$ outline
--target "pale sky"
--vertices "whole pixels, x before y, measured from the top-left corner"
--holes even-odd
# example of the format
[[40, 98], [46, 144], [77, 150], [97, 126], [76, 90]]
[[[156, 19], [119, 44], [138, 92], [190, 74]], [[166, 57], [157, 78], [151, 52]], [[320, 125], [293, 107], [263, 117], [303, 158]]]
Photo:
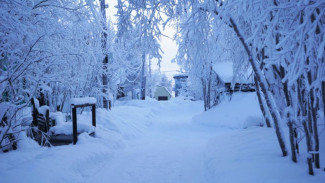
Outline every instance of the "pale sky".
[[[177, 47], [176, 42], [172, 39], [175, 32], [174, 28], [170, 26], [166, 26], [166, 30], [162, 30], [163, 34], [169, 37], [161, 36], [160, 45], [161, 43], [161, 48], [164, 53], [162, 55], [161, 69], [161, 73], [166, 73], [167, 77], [173, 80], [173, 75], [178, 74], [180, 69], [176, 63], [171, 63], [172, 59], [176, 56], [177, 51]], [[116, 10], [115, 6], [117, 2], [116, 1], [109, 1], [109, 6], [107, 10], [107, 14], [108, 18], [112, 20], [113, 23], [116, 23], [116, 18], [114, 15], [116, 14]], [[153, 60], [152, 67], [152, 69], [157, 70], [158, 70], [157, 61]]]
[[[179, 73], [180, 68], [178, 66], [174, 61], [174, 63], [170, 62], [175, 58], [177, 51], [177, 46], [175, 40], [173, 40], [173, 36], [175, 32], [175, 31], [172, 27], [168, 26], [166, 26], [166, 28], [167, 29], [163, 30], [163, 34], [169, 37], [162, 36], [160, 41], [161, 47], [164, 53], [162, 55], [161, 70], [162, 74], [164, 71], [166, 75], [170, 78], [172, 78], [175, 74]], [[154, 69], [158, 69], [158, 66], [154, 68]]]

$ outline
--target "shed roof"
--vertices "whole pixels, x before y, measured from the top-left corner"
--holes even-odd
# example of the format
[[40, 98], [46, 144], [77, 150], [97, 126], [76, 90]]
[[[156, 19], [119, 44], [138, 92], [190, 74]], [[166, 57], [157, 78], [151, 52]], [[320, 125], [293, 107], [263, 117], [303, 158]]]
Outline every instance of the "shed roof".
[[188, 78], [188, 75], [184, 74], [177, 74], [173, 76], [174, 79], [183, 78]]
[[165, 90], [167, 93], [168, 94], [171, 96], [173, 95], [169, 92], [167, 88], [163, 86], [157, 85], [155, 91], [155, 95], [158, 89], [159, 90]]

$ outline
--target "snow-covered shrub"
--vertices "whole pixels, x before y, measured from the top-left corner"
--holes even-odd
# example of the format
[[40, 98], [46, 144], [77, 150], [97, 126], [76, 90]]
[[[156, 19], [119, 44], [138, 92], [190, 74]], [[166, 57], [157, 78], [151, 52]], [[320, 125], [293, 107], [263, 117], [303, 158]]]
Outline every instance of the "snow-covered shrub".
[[18, 136], [21, 130], [21, 126], [24, 121], [19, 110], [16, 106], [12, 105], [9, 103], [0, 103], [0, 150], [4, 152], [17, 149], [17, 146]]

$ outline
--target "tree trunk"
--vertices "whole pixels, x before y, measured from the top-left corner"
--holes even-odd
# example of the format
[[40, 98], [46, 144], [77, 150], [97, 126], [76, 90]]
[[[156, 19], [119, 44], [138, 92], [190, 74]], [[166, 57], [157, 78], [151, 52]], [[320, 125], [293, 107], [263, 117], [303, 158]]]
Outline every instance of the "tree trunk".
[[259, 104], [261, 110], [263, 115], [266, 122], [267, 127], [270, 128], [271, 128], [271, 124], [270, 122], [269, 115], [266, 114], [266, 110], [265, 109], [267, 106], [264, 107], [265, 104], [264, 103], [261, 96], [260, 89], [259, 85], [256, 78], [254, 76], [254, 80], [256, 88], [256, 93], [258, 98]]
[[103, 61], [103, 67], [104, 73], [102, 75], [103, 87], [102, 91], [104, 95], [103, 98], [103, 108], [108, 109], [108, 104], [107, 93], [107, 89], [106, 89], [108, 85], [108, 79], [106, 74], [107, 68], [108, 59], [107, 55], [106, 55]]
[[106, 31], [107, 29], [106, 24], [107, 24], [106, 20], [105, 1], [106, 0], [100, 0], [100, 8], [102, 15], [103, 20], [102, 21], [102, 25], [103, 29], [101, 37], [102, 51], [104, 56], [103, 63], [103, 68], [102, 81], [103, 87], [102, 91], [104, 96], [103, 97], [103, 107], [106, 109], [108, 109], [107, 88], [108, 84], [108, 80], [106, 72], [107, 72], [108, 57], [106, 47], [107, 49], [107, 36]]
[[319, 138], [318, 134], [317, 119], [317, 113], [315, 107], [313, 106], [314, 102], [314, 95], [312, 89], [311, 89], [309, 94], [310, 96], [310, 101], [309, 105], [310, 109], [310, 119], [312, 123], [311, 125], [313, 130], [314, 142], [315, 144], [314, 149], [315, 153], [313, 154], [315, 163], [315, 167], [319, 169], [320, 167], [319, 150]]
[[323, 118], [325, 118], [325, 81], [322, 81], [322, 95], [323, 109]]
[[[305, 119], [306, 119], [307, 112], [306, 105], [304, 105], [304, 100], [303, 98], [304, 94], [304, 90], [301, 91], [300, 88], [302, 87], [301, 85], [302, 81], [301, 80], [303, 79], [300, 78], [297, 83], [297, 90], [299, 107], [301, 111], [302, 124], [304, 129], [306, 140], [307, 150], [309, 154], [312, 150], [312, 144], [310, 135], [308, 127]], [[309, 174], [311, 175], [315, 174], [313, 172], [312, 158], [311, 156], [307, 156], [308, 170], [309, 168]]]
[[[303, 125], [306, 137], [306, 141], [307, 147], [308, 152], [310, 153], [312, 150], [311, 138], [309, 132], [306, 121], [304, 120], [302, 123]], [[310, 175], [314, 175], [313, 169], [312, 160], [313, 159], [311, 155], [308, 155], [307, 158], [307, 160], [309, 172]]]
[[141, 80], [141, 100], [145, 100], [145, 88], [146, 84], [144, 83], [146, 83], [145, 72], [144, 73], [145, 67], [145, 55], [143, 52], [142, 59], [143, 59], [142, 64]]
[[[295, 143], [295, 132], [294, 128], [295, 124], [292, 117], [292, 113], [291, 111], [292, 107], [292, 103], [289, 90], [288, 89], [288, 81], [284, 81], [286, 82], [282, 82], [283, 90], [283, 92], [285, 96], [286, 105], [289, 110], [286, 115], [288, 127], [289, 129], [289, 135], [291, 151], [291, 157], [293, 162], [297, 162]], [[285, 71], [284, 67], [280, 66], [280, 76], [281, 80], [284, 79], [285, 75]]]
[[204, 107], [205, 111], [207, 111], [207, 107], [206, 94], [206, 86], [205, 82], [203, 78], [201, 78], [201, 80], [203, 88], [203, 93]]
[[149, 82], [149, 95], [151, 99], [152, 97], [152, 75], [151, 64], [151, 60], [149, 57], [149, 79], [150, 77]]
[[263, 76], [259, 67], [247, 45], [243, 37], [239, 31], [236, 24], [235, 23], [231, 17], [230, 20], [231, 25], [240, 41], [245, 49], [245, 50], [248, 55], [250, 64], [251, 64], [252, 68], [263, 93], [266, 100], [265, 100], [270, 111], [271, 116], [272, 116], [276, 133], [277, 137], [282, 153], [283, 156], [287, 156], [287, 150], [284, 139], [282, 131], [280, 127], [281, 118], [278, 110], [273, 97], [268, 90], [266, 82], [266, 79], [264, 75]]
[[293, 162], [297, 162], [296, 152], [295, 145], [295, 137], [294, 133], [293, 122], [289, 120], [288, 124], [289, 130], [290, 143], [292, 156], [292, 160]]
[[[313, 155], [315, 163], [315, 167], [318, 168], [320, 168], [319, 155], [319, 139], [318, 135], [317, 118], [317, 110], [315, 104], [314, 106], [315, 102], [314, 90], [315, 89], [311, 88], [309, 90], [309, 111], [308, 115], [309, 123], [308, 123], [310, 130], [311, 134], [313, 134], [314, 140], [315, 145], [314, 148], [315, 153]], [[310, 69], [307, 73], [307, 77], [309, 85], [310, 86], [311, 86], [313, 81], [315, 80], [313, 76], [312, 69], [311, 67]], [[311, 66], [309, 57], [307, 57], [306, 64], [309, 66]]]
[[211, 74], [210, 74], [208, 82], [207, 98], [207, 106], [209, 110], [211, 107]]

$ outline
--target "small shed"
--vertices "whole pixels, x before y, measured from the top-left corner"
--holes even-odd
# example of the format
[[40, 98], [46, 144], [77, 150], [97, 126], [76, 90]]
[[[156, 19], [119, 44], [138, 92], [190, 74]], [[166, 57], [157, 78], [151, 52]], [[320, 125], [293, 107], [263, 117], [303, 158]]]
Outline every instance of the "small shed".
[[172, 96], [169, 91], [168, 91], [166, 87], [160, 86], [156, 86], [155, 92], [154, 94], [154, 98], [159, 101], [162, 100], [169, 100]]
[[188, 76], [184, 74], [176, 74], [178, 75], [174, 75], [173, 77], [175, 80], [175, 97], [178, 97], [180, 95], [180, 91], [183, 89], [186, 89], [186, 84]]

